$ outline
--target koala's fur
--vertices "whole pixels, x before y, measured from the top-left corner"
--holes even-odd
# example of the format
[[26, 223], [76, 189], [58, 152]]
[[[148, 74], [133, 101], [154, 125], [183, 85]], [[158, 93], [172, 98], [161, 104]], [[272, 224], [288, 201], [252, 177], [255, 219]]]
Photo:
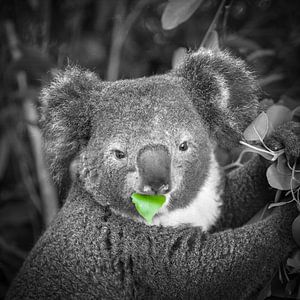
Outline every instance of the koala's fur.
[[[60, 190], [69, 190], [68, 171], [71, 161], [77, 160], [78, 171], [65, 203], [57, 217], [31, 252], [7, 295], [7, 299], [184, 299], [252, 299], [270, 278], [279, 264], [295, 246], [291, 236], [290, 224], [297, 212], [289, 207], [276, 210], [270, 217], [249, 225], [243, 225], [273, 197], [265, 177], [266, 165], [257, 157], [241, 168], [224, 176], [215, 161], [214, 148], [217, 143], [230, 147], [239, 140], [244, 129], [258, 113], [257, 89], [255, 81], [242, 62], [225, 53], [201, 50], [188, 56], [178, 68], [165, 75], [113, 82], [102, 82], [93, 73], [73, 67], [58, 75], [42, 93], [43, 113], [42, 123], [45, 142], [45, 149], [53, 177]], [[167, 194], [168, 200], [154, 219], [154, 224], [165, 226], [150, 226], [144, 223], [136, 211], [130, 199], [132, 193], [141, 191], [141, 175], [140, 158], [145, 152], [150, 160], [159, 152], [171, 161], [169, 165], [162, 169], [168, 173], [172, 188]], [[188, 141], [188, 151], [179, 152], [177, 147], [184, 141]], [[127, 156], [122, 159], [116, 159], [115, 150], [122, 150]]]

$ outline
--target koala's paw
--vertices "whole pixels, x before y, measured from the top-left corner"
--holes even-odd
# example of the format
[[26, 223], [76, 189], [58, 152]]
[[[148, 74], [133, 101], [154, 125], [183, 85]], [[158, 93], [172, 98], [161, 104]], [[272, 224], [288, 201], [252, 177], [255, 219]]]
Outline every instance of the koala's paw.
[[293, 163], [300, 155], [300, 123], [291, 121], [279, 126], [265, 141], [266, 145], [271, 149], [275, 151], [282, 149], [285, 149], [286, 155], [290, 163]]

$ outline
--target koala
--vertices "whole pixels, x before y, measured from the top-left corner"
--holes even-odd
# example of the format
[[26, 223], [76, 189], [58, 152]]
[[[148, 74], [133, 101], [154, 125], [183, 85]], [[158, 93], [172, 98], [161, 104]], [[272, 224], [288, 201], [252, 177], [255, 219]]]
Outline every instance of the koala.
[[[45, 143], [44, 147], [51, 174], [59, 190], [68, 195], [60, 212], [32, 250], [8, 292], [7, 299], [241, 299], [253, 299], [270, 278], [278, 266], [296, 247], [291, 235], [291, 225], [298, 212], [292, 205], [274, 209], [268, 218], [247, 225], [250, 218], [275, 196], [269, 187], [265, 174], [268, 164], [256, 156], [242, 167], [225, 175], [216, 161], [215, 150], [217, 144], [230, 148], [240, 140], [243, 131], [259, 112], [258, 88], [254, 77], [242, 61], [225, 52], [201, 49], [197, 52], [189, 54], [177, 68], [163, 75], [104, 83], [93, 73], [73, 66], [58, 74], [42, 93], [42, 127]], [[138, 214], [130, 198], [132, 193], [153, 194], [164, 194], [167, 200], [154, 218], [151, 226]], [[290, 134], [280, 134], [279, 142], [289, 148], [298, 144], [288, 142], [298, 138], [290, 129]], [[70, 163], [76, 160], [76, 175], [71, 185], [68, 176]]]

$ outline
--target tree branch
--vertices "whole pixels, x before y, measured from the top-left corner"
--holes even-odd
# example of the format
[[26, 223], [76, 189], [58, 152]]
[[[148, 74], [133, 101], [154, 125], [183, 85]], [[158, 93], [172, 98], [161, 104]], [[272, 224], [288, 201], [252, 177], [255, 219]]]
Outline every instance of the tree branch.
[[119, 0], [117, 6], [115, 16], [115, 20], [112, 33], [111, 50], [110, 50], [108, 66], [106, 79], [110, 81], [118, 80], [119, 75], [119, 71], [121, 59], [121, 54], [124, 43], [127, 37], [129, 32], [133, 25], [140, 15], [142, 11], [147, 4], [154, 3], [150, 0], [139, 0], [135, 6], [125, 19], [125, 13], [126, 9], [125, 5], [124, 0]]

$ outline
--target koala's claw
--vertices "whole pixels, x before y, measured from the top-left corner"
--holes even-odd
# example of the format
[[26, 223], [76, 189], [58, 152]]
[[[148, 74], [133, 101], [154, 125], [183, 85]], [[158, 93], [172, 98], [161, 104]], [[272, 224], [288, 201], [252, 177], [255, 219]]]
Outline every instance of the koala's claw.
[[290, 121], [276, 128], [274, 132], [265, 141], [266, 145], [272, 150], [277, 151], [281, 149], [285, 149], [286, 155], [289, 162], [293, 162], [299, 158], [300, 154], [300, 123], [296, 122]]
[[284, 149], [284, 146], [280, 144], [281, 145], [273, 145], [275, 146], [271, 149], [274, 151], [278, 151]]

